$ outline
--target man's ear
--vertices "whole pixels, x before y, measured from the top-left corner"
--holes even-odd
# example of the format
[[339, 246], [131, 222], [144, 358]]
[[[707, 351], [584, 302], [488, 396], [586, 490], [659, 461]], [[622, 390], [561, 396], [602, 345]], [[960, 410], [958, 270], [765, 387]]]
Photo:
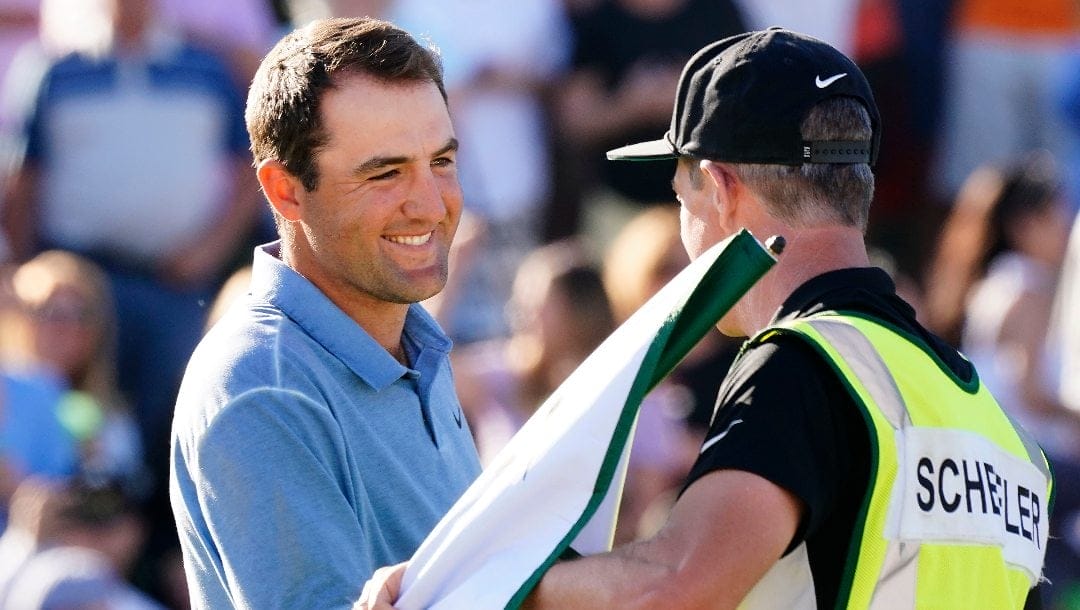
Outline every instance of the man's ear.
[[699, 165], [705, 180], [710, 181], [714, 191], [714, 203], [717, 207], [718, 213], [727, 226], [733, 226], [740, 198], [741, 191], [745, 186], [728, 165], [709, 160], [701, 160]]
[[304, 188], [300, 180], [288, 171], [278, 160], [268, 159], [260, 163], [256, 169], [257, 178], [267, 199], [273, 208], [287, 221], [295, 221], [301, 218], [301, 201], [299, 195]]

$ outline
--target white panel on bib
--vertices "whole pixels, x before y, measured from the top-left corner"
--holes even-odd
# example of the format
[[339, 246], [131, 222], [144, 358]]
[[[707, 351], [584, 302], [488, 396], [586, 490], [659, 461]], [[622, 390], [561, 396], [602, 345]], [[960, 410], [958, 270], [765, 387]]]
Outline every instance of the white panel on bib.
[[1034, 581], [1040, 576], [1048, 535], [1047, 479], [1036, 466], [1001, 449], [985, 438], [970, 432], [938, 428], [912, 427], [905, 430], [897, 446], [901, 450], [896, 491], [902, 494], [901, 502], [893, 505], [902, 507], [896, 535], [901, 541], [982, 544], [1001, 547], [1006, 562], [1027, 571]]

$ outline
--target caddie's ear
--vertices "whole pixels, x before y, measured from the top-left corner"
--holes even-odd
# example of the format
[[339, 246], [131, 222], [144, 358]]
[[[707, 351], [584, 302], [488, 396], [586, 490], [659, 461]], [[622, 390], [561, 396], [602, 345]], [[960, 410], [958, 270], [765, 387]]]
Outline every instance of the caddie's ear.
[[713, 183], [714, 203], [717, 207], [721, 220], [728, 226], [734, 226], [733, 222], [736, 215], [742, 194], [746, 187], [729, 165], [709, 160], [700, 160], [699, 168], [705, 175], [705, 179]]
[[304, 188], [299, 179], [287, 170], [283, 164], [276, 160], [268, 159], [260, 163], [256, 169], [256, 174], [265, 196], [273, 208], [287, 221], [295, 221], [301, 218], [301, 201], [299, 194]]

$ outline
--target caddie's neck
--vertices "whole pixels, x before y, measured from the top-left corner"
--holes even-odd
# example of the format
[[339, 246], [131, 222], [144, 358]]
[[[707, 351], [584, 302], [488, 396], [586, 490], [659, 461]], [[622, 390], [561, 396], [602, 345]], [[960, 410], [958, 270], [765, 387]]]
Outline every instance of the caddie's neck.
[[871, 266], [862, 233], [858, 228], [832, 225], [806, 228], [795, 228], [778, 225], [750, 229], [759, 239], [764, 240], [775, 234], [783, 235], [786, 245], [776, 264], [736, 305], [721, 323], [720, 329], [726, 334], [734, 336], [753, 336], [768, 325], [783, 302], [800, 286], [813, 277], [838, 269]]

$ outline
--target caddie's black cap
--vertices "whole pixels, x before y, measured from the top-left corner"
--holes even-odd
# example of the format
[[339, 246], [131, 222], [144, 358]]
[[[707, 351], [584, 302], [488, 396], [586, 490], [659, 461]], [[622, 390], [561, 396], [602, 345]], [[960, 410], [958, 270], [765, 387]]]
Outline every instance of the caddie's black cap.
[[[875, 163], [880, 141], [880, 118], [869, 84], [855, 63], [825, 42], [782, 28], [740, 34], [708, 45], [688, 61], [680, 77], [670, 129], [662, 139], [622, 147], [606, 152], [609, 160], [645, 160], [668, 159], [683, 155], [729, 162], [798, 165], [804, 163]], [[871, 118], [872, 136], [871, 141], [807, 142], [801, 138], [800, 126], [810, 109], [821, 101], [838, 96], [853, 97], [862, 102]]]

